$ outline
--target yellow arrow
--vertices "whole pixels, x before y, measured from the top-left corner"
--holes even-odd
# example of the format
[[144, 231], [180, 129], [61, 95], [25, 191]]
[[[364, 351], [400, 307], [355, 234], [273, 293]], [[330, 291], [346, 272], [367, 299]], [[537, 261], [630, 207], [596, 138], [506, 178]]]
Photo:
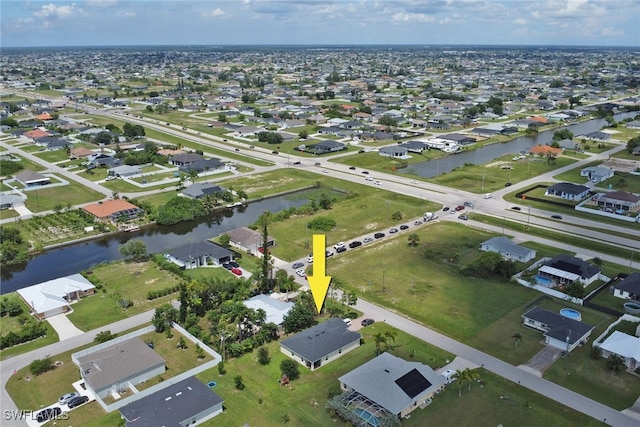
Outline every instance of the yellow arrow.
[[328, 290], [331, 279], [331, 277], [326, 275], [326, 254], [325, 250], [326, 246], [325, 235], [313, 235], [313, 275], [308, 277], [308, 280], [310, 287], [318, 312], [320, 312]]

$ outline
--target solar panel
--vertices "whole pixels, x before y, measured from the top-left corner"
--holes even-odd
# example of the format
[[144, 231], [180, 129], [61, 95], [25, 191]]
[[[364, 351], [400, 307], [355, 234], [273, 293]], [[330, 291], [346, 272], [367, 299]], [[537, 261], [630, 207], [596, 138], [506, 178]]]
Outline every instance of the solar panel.
[[431, 383], [416, 369], [414, 369], [409, 372], [396, 380], [395, 379], [395, 383], [411, 398], [413, 398], [430, 387]]

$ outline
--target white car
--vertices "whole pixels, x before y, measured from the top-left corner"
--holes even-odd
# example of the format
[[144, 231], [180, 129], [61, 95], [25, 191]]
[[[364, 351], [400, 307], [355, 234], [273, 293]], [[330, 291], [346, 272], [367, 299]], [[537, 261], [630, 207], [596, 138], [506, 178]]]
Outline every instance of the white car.
[[492, 194], [491, 193], [487, 193], [483, 195], [484, 199], [488, 199], [492, 198]]
[[329, 171], [326, 169], [322, 169], [323, 174], [324, 173], [328, 173]]
[[347, 318], [343, 319], [343, 320], [347, 326], [351, 326], [352, 322], [352, 320], [348, 318]]
[[345, 243], [343, 242], [339, 242], [334, 245], [334, 249], [339, 250], [337, 249], [343, 248], [345, 247]]
[[373, 177], [369, 176], [368, 175], [365, 179], [367, 180], [365, 181], [373, 181]]
[[298, 269], [297, 271], [296, 269], [296, 274], [301, 277], [305, 278], [306, 276], [305, 270], [303, 269]]
[[380, 186], [382, 185], [381, 181], [376, 180], [374, 183], [376, 185]]
[[313, 263], [313, 256], [311, 253], [307, 258], [307, 263]]

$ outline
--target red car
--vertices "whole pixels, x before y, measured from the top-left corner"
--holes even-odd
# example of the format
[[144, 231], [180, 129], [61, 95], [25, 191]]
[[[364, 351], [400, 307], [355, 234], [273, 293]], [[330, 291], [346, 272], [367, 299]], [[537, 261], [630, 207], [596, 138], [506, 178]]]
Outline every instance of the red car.
[[458, 205], [457, 207], [456, 205], [455, 211], [460, 211], [465, 209], [466, 208], [462, 205]]
[[242, 274], [242, 271], [238, 268], [234, 268], [230, 270], [232, 271], [231, 272], [236, 275], [239, 276], [243, 275]]
[[[263, 247], [259, 247], [258, 250], [260, 253], [264, 253], [264, 249]], [[269, 255], [271, 253], [269, 249], [268, 251]]]

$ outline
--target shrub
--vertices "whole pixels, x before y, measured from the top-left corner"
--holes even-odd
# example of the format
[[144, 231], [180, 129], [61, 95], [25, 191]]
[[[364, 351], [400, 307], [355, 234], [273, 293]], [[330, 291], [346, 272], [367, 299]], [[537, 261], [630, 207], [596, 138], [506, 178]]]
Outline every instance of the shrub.
[[34, 375], [39, 375], [48, 371], [53, 370], [55, 366], [50, 356], [46, 356], [42, 359], [37, 359], [31, 362], [30, 367], [30, 372]]
[[317, 217], [308, 223], [308, 228], [314, 230], [325, 231], [329, 231], [335, 228], [336, 224], [335, 220], [329, 218], [323, 217]]
[[299, 369], [299, 365], [294, 361], [290, 359], [284, 359], [280, 364], [280, 369], [282, 373], [286, 375], [292, 381], [298, 379], [300, 375]]
[[243, 382], [242, 376], [238, 375], [234, 377], [234, 381], [236, 389], [241, 390], [242, 390], [246, 387], [245, 386]]
[[265, 365], [269, 364], [271, 359], [270, 358], [268, 350], [264, 347], [260, 347], [258, 351], [258, 361], [261, 365]]

